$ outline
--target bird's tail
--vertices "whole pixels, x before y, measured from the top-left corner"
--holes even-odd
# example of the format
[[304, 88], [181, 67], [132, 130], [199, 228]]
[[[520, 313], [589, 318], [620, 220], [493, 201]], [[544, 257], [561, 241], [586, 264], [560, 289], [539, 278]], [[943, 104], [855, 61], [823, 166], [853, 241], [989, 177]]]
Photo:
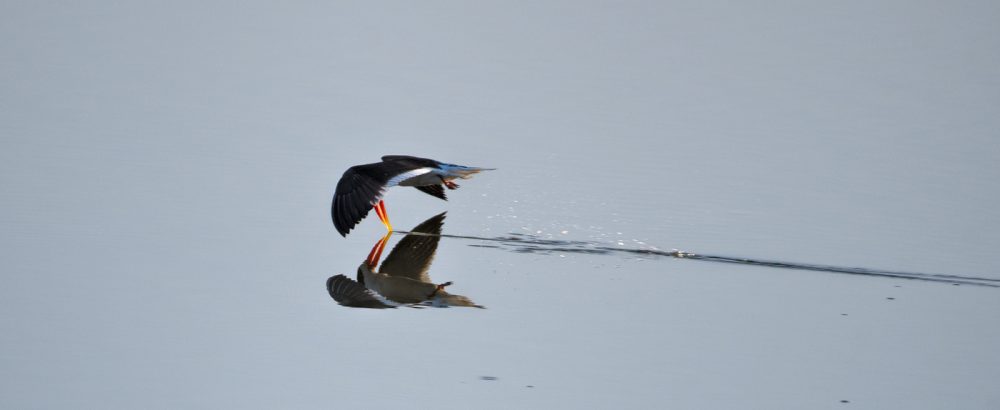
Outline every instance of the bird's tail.
[[462, 295], [452, 294], [442, 290], [437, 293], [430, 301], [433, 306], [445, 307], [454, 306], [483, 308], [485, 307], [475, 303], [467, 297]]
[[451, 164], [441, 164], [441, 167], [447, 177], [466, 179], [471, 178], [473, 175], [483, 171], [496, 170], [493, 168], [471, 167]]

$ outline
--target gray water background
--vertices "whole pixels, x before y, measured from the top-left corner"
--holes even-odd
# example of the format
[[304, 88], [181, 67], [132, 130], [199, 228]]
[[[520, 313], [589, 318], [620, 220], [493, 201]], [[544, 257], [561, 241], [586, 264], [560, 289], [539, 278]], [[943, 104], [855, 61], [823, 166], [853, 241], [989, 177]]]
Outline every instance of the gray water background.
[[393, 225], [404, 230], [446, 209], [445, 233], [493, 238], [515, 233], [634, 249], [659, 249], [852, 267], [1000, 278], [1000, 188], [1000, 25], [1000, 8], [994, 2], [770, 2], [272, 3], [178, 2], [11, 2], [0, 4], [0, 254], [0, 408], [255, 408], [425, 407], [926, 408], [997, 408], [1000, 373], [1000, 294], [997, 289], [617, 254], [597, 255], [478, 247], [487, 242], [443, 238], [430, 275], [489, 309], [355, 310], [335, 305], [322, 286], [335, 273], [352, 274], [383, 231], [372, 215], [344, 240], [328, 219], [331, 191], [344, 168], [390, 154], [413, 154], [455, 163], [500, 168], [465, 182], [445, 203], [411, 189], [390, 191], [386, 199]]

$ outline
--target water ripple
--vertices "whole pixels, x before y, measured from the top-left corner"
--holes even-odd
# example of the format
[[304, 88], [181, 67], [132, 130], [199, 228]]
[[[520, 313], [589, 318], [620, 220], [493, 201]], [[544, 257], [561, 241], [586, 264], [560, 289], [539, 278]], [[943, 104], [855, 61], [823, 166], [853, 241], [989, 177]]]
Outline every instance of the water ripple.
[[[507, 236], [487, 237], [441, 234], [439, 237], [490, 242], [486, 244], [468, 244], [474, 247], [502, 249], [517, 253], [562, 254], [571, 253], [597, 255], [634, 255], [655, 258], [664, 257], [722, 263], [846, 274], [948, 283], [955, 285], [969, 285], [991, 287], [1000, 287], [1000, 279], [983, 277], [882, 270], [857, 267], [850, 267], [803, 263], [775, 260], [717, 255], [689, 252], [678, 250], [661, 250], [654, 247], [642, 248], [625, 247], [620, 245], [616, 246], [594, 241], [587, 241], [544, 239], [525, 234], [511, 234]], [[397, 231], [401, 233], [423, 235], [425, 234], [402, 231]]]

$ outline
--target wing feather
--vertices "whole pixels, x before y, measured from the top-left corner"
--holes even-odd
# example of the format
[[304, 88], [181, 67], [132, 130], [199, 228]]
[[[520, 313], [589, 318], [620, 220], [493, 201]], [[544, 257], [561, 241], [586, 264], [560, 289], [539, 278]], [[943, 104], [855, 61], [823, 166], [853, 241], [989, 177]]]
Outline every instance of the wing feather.
[[327, 281], [327, 286], [330, 296], [341, 305], [351, 307], [383, 309], [381, 308], [394, 308], [395, 306], [388, 304], [376, 294], [362, 285], [341, 274], [330, 277]]
[[443, 200], [447, 200], [446, 194], [443, 185], [427, 185], [425, 186], [415, 186], [416, 189]]
[[337, 185], [331, 207], [331, 216], [337, 230], [343, 237], [367, 216], [371, 209], [383, 195], [385, 189], [384, 185], [388, 175], [380, 163], [350, 167], [343, 175]]
[[430, 167], [435, 168], [439, 166], [439, 162], [431, 159], [404, 155], [387, 155], [380, 157], [384, 163], [395, 163], [402, 164], [409, 168]]
[[[384, 156], [382, 162], [354, 166], [346, 170], [337, 184], [331, 207], [331, 216], [336, 229], [342, 236], [346, 236], [359, 222], [367, 216], [371, 209], [382, 197], [388, 188], [408, 179], [428, 173], [440, 166], [436, 161], [424, 158], [405, 156]], [[438, 186], [425, 188], [419, 187], [422, 191], [442, 199], [446, 199], [442, 188]]]
[[384, 273], [393, 276], [405, 277], [427, 283], [431, 283], [428, 271], [431, 265], [439, 243], [444, 219], [446, 213], [442, 213], [430, 218], [411, 230], [411, 234], [407, 235], [396, 244], [379, 268], [380, 273]]

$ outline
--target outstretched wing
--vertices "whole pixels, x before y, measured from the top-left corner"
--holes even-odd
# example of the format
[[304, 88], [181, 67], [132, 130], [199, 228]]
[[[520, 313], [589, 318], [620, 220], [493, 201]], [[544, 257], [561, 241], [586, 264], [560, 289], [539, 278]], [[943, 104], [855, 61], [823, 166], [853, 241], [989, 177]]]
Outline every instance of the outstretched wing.
[[331, 216], [337, 230], [343, 237], [360, 222], [370, 211], [383, 195], [386, 188], [386, 183], [391, 176], [390, 172], [395, 170], [386, 169], [381, 163], [353, 166], [344, 173], [337, 185], [331, 207]]
[[388, 188], [408, 179], [431, 172], [431, 168], [425, 164], [429, 163], [436, 164], [433, 160], [398, 156], [398, 158], [381, 162], [354, 166], [345, 171], [337, 185], [331, 207], [331, 215], [335, 226], [340, 234], [344, 236], [360, 222], [366, 216]]
[[379, 268], [379, 272], [387, 274], [391, 276], [404, 277], [423, 282], [432, 283], [427, 273], [435, 255], [442, 230], [443, 221], [446, 213], [441, 213], [430, 218], [411, 230], [411, 234], [408, 234], [397, 243]]
[[376, 294], [362, 285], [341, 274], [328, 278], [327, 285], [328, 291], [332, 298], [341, 305], [351, 307], [383, 309], [381, 308], [394, 308], [395, 306], [388, 304]]

